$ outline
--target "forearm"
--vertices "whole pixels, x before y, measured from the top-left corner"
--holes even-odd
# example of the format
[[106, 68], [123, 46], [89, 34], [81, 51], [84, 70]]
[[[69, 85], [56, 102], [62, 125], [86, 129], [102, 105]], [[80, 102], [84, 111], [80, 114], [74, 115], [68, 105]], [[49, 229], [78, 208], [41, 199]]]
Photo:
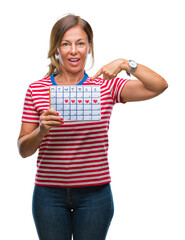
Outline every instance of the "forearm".
[[45, 135], [47, 135], [52, 127], [56, 127], [59, 126], [64, 123], [63, 120], [55, 110], [49, 109], [45, 111], [44, 111], [40, 117], [40, 124], [23, 122], [21, 128], [20, 134], [18, 140], [18, 146], [20, 154], [23, 158], [25, 158], [35, 153], [38, 148], [39, 147], [41, 142]]
[[[143, 83], [144, 87], [153, 92], [155, 92], [158, 94], [164, 91], [168, 86], [168, 85], [164, 78], [157, 73], [145, 66], [141, 64], [136, 64], [138, 65], [136, 70], [135, 71], [132, 75], [134, 76]], [[128, 64], [128, 61], [124, 62], [124, 64], [122, 64], [122, 70], [129, 72], [130, 68]]]
[[44, 134], [40, 131], [40, 127], [39, 127], [34, 130], [34, 131], [29, 134], [23, 136], [18, 139], [18, 147], [20, 155], [24, 158], [25, 158], [34, 154], [37, 150], [44, 136]]

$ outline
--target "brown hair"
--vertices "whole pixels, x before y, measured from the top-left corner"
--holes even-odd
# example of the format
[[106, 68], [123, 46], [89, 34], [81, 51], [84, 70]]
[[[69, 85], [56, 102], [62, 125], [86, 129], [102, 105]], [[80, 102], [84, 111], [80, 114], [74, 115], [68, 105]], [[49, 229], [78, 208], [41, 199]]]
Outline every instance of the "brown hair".
[[49, 70], [45, 77], [47, 77], [54, 73], [61, 73], [59, 60], [56, 56], [56, 52], [57, 48], [60, 44], [63, 37], [66, 31], [73, 27], [78, 25], [86, 32], [88, 39], [88, 41], [91, 45], [92, 60], [92, 64], [93, 66], [94, 59], [93, 40], [93, 32], [91, 27], [89, 23], [83, 19], [78, 16], [72, 15], [74, 14], [70, 14], [66, 16], [57, 21], [53, 27], [51, 32], [50, 39], [50, 46], [48, 54], [48, 59], [49, 57], [51, 62], [49, 65]]

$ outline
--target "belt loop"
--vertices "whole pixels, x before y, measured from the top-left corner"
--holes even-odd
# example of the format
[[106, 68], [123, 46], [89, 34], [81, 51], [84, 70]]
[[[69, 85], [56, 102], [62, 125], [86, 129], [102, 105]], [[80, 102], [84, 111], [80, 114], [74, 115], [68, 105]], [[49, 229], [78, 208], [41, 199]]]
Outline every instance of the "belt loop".
[[67, 200], [69, 205], [73, 204], [72, 203], [71, 198], [70, 194], [71, 196], [71, 188], [67, 188]]

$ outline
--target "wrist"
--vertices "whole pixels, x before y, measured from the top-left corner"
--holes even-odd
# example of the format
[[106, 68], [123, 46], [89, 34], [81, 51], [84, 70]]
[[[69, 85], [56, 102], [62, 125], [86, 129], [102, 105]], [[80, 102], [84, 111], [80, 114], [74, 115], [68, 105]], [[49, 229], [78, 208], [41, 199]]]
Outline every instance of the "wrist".
[[121, 59], [122, 60], [121, 69], [127, 72], [129, 72], [130, 71], [129, 60]]
[[129, 60], [128, 63], [130, 69], [127, 73], [128, 76], [130, 76], [134, 73], [137, 68], [138, 65], [137, 64], [134, 60]]
[[49, 131], [45, 129], [41, 124], [38, 128], [38, 130], [37, 135], [39, 139], [40, 137], [41, 141], [47, 133], [48, 134]]

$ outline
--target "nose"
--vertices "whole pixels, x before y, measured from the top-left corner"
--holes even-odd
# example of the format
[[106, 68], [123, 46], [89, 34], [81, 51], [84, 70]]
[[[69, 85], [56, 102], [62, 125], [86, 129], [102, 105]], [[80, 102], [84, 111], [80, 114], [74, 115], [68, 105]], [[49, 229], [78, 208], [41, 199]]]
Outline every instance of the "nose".
[[76, 55], [78, 51], [76, 44], [72, 44], [71, 47], [70, 51], [71, 49], [71, 54], [74, 55]]

